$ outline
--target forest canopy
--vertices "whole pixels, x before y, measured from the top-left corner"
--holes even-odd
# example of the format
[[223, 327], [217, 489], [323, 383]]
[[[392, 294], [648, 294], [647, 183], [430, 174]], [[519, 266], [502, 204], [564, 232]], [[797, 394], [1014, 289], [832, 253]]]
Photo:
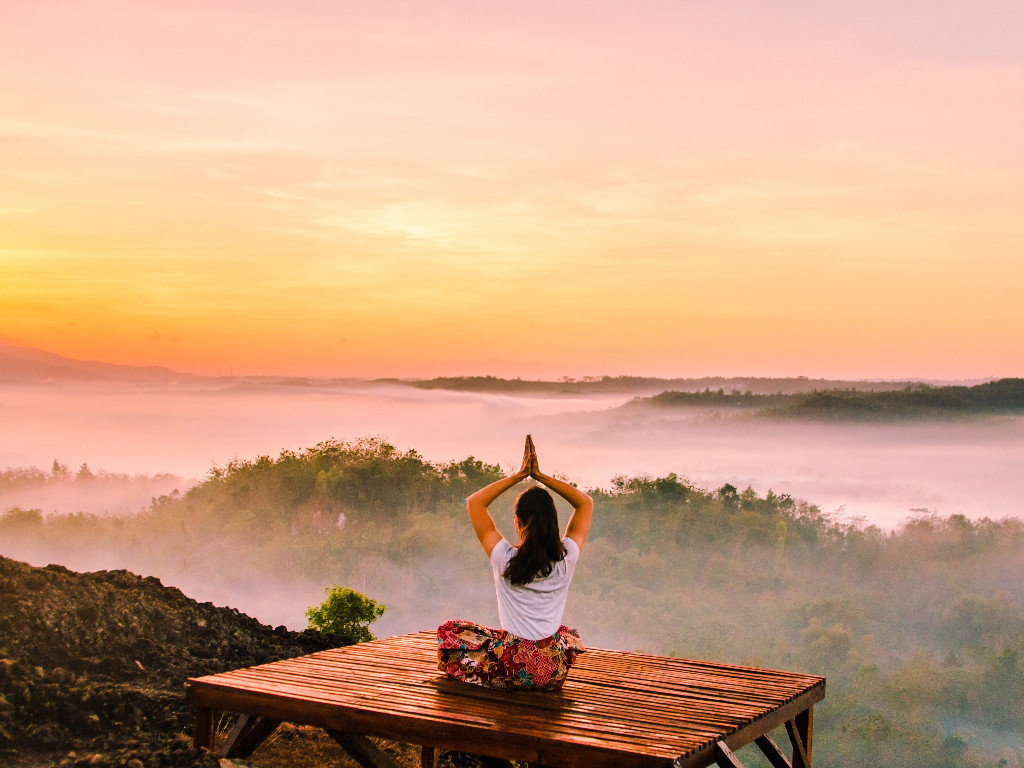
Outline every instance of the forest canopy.
[[972, 386], [935, 386], [919, 383], [885, 391], [866, 391], [862, 389], [833, 387], [809, 392], [760, 394], [747, 390], [706, 389], [702, 391], [665, 391], [656, 395], [636, 399], [624, 407], [656, 407], [660, 408], [705, 407], [756, 409], [759, 416], [770, 418], [883, 421], [1024, 413], [1024, 379], [1009, 378]]
[[[828, 676], [828, 696], [816, 709], [816, 765], [875, 764], [880, 754], [895, 754], [904, 766], [1024, 766], [1024, 573], [1024, 520], [940, 516], [922, 509], [895, 531], [827, 515], [819, 507], [786, 494], [734, 487], [702, 488], [674, 473], [663, 477], [618, 476], [607, 487], [590, 489], [597, 505], [591, 535], [576, 574], [566, 618], [593, 645], [803, 671]], [[415, 630], [458, 616], [487, 621], [494, 611], [489, 568], [465, 520], [464, 497], [502, 474], [500, 467], [474, 459], [437, 463], [373, 437], [349, 442], [329, 441], [307, 449], [232, 461], [183, 494], [157, 496], [146, 511], [134, 516], [43, 515], [29, 508], [11, 508], [0, 517], [0, 549], [7, 556], [50, 560], [74, 567], [98, 558], [175, 583], [197, 584], [230, 597], [244, 590], [287, 596], [299, 621], [306, 606], [321, 600], [325, 586], [344, 583], [389, 607], [373, 631], [378, 635]], [[508, 502], [491, 506], [500, 528], [511, 534]]]

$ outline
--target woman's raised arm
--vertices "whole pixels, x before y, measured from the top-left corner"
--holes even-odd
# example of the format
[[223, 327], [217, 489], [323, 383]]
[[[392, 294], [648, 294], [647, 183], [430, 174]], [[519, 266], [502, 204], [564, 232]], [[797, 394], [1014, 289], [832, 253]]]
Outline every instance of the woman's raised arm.
[[503, 493], [531, 475], [529, 471], [532, 442], [528, 435], [522, 466], [519, 471], [512, 475], [494, 482], [472, 494], [466, 500], [468, 513], [475, 532], [488, 557], [493, 549], [502, 537], [495, 525], [487, 507]]
[[566, 536], [573, 539], [582, 551], [587, 538], [592, 519], [593, 501], [590, 496], [577, 488], [563, 481], [545, 474], [540, 471], [535, 447], [529, 435], [527, 439], [529, 452], [529, 475], [554, 491], [572, 505], [574, 510], [566, 529]]

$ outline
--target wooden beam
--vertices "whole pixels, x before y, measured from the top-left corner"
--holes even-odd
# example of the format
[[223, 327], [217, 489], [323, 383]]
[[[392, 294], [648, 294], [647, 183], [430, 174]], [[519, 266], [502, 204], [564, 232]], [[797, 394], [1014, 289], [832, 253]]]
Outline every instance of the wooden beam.
[[196, 707], [195, 712], [195, 718], [193, 730], [193, 744], [196, 749], [204, 748], [208, 750], [212, 750], [214, 746], [214, 710], [206, 707]]
[[736, 758], [734, 754], [723, 741], [716, 742], [716, 763], [721, 768], [744, 768], [741, 762]]
[[768, 735], [763, 735], [754, 740], [755, 742], [774, 768], [792, 768], [792, 765], [778, 746]]
[[[194, 698], [224, 711], [245, 711], [298, 724], [313, 725], [328, 731], [334, 729], [349, 733], [355, 731], [373, 736], [411, 744], [434, 743], [447, 749], [485, 754], [496, 757], [539, 763], [541, 750], [548, 759], [546, 764], [590, 768], [649, 768], [663, 764], [641, 755], [624, 752], [618, 745], [589, 742], [562, 743], [509, 734], [493, 727], [475, 728], [468, 733], [453, 722], [423, 721], [418, 717], [398, 714], [382, 717], [339, 706], [336, 702], [325, 703], [302, 700], [289, 700], [289, 710], [282, 710], [279, 700], [251, 692], [212, 688], [203, 690]], [[479, 688], [462, 683], [452, 683], [463, 689]], [[493, 697], [504, 692], [485, 691]], [[551, 694], [531, 694], [538, 697]], [[409, 726], [421, 726], [412, 731]], [[687, 765], [698, 764], [688, 761]]]
[[259, 718], [258, 716], [245, 714], [240, 714], [228, 734], [220, 753], [221, 757], [227, 757], [227, 752], [231, 746], [235, 744], [250, 730], [252, 726]]
[[798, 731], [801, 735], [805, 750], [807, 767], [810, 768], [812, 764], [813, 721], [813, 707], [808, 707], [808, 709], [800, 714], [795, 719], [795, 724]]
[[337, 730], [329, 729], [327, 733], [358, 763], [365, 768], [400, 768], [399, 764], [365, 737]]
[[267, 719], [252, 715], [241, 715], [230, 733], [220, 753], [220, 757], [231, 758], [243, 758], [249, 756], [262, 742], [266, 740], [280, 724], [280, 720]]
[[[786, 727], [793, 749], [793, 768], [811, 768], [811, 762], [810, 753], [805, 740], [808, 734], [807, 726], [809, 723], [809, 719], [803, 718], [801, 723], [798, 723], [799, 715], [793, 719], [786, 722]], [[810, 709], [805, 711], [809, 713]]]
[[[742, 726], [722, 740], [733, 749], [738, 749], [755, 740], [758, 736], [763, 735], [785, 724], [788, 730], [791, 721], [825, 697], [824, 679], [821, 683], [809, 689], [789, 702]], [[714, 755], [717, 751], [713, 742], [707, 748], [703, 748], [687, 755], [690, 765], [709, 765], [714, 759]], [[809, 764], [801, 767], [794, 759], [794, 768], [809, 768]]]
[[435, 768], [435, 751], [434, 747], [428, 746], [421, 746], [421, 768]]

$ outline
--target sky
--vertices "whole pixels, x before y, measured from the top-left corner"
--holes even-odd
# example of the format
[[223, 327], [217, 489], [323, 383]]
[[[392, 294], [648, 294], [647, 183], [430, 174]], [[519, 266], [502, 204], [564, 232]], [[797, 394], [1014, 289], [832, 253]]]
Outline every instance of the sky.
[[751, 0], [440, 2], [312, 0], [0, 2], [0, 339], [78, 358], [161, 365], [192, 372], [326, 376], [791, 375], [945, 379], [1024, 375], [1024, 45], [1024, 5], [1014, 0], [774, 3]]

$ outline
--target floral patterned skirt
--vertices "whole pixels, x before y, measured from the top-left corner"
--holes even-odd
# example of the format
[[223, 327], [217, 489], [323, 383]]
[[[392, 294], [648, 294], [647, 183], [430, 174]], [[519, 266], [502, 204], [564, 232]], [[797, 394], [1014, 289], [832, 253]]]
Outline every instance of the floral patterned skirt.
[[468, 621], [449, 620], [437, 629], [438, 647], [438, 669], [454, 678], [465, 682], [501, 690], [520, 689], [547, 691], [560, 689], [577, 654], [586, 651], [577, 632], [563, 625], [554, 635], [538, 640], [528, 640], [499, 629], [488, 628]]

